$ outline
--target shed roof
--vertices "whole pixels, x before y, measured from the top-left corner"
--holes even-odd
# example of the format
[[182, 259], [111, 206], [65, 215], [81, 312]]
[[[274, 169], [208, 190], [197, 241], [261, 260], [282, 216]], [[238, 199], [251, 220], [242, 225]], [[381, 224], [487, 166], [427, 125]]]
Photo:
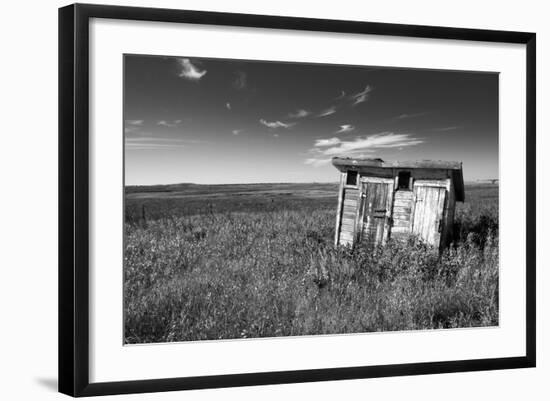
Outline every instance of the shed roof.
[[331, 162], [336, 168], [343, 172], [351, 169], [360, 171], [366, 171], [370, 168], [399, 169], [427, 169], [452, 170], [453, 185], [455, 189], [456, 200], [463, 202], [465, 198], [464, 191], [464, 186], [462, 170], [462, 163], [454, 161], [430, 160], [396, 161], [385, 161], [379, 158], [360, 158], [338, 157], [334, 157]]

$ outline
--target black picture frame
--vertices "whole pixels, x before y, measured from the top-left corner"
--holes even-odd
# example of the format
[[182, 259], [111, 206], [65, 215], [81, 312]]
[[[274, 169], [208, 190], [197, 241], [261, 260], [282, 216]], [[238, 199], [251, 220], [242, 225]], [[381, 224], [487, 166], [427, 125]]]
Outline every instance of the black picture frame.
[[[256, 15], [97, 5], [73, 4], [59, 9], [59, 292], [59, 391], [72, 396], [87, 396], [227, 387], [412, 375], [534, 367], [536, 362], [535, 270], [536, 228], [535, 172], [536, 120], [536, 34], [532, 33], [425, 26]], [[100, 18], [247, 27], [395, 36], [524, 44], [526, 48], [526, 181], [527, 185], [526, 200], [526, 354], [520, 357], [466, 360], [374, 366], [359, 366], [338, 368], [187, 377], [115, 382], [90, 383], [89, 378], [89, 221], [89, 134], [88, 130], [89, 92], [88, 68], [89, 54], [89, 23], [91, 18]]]

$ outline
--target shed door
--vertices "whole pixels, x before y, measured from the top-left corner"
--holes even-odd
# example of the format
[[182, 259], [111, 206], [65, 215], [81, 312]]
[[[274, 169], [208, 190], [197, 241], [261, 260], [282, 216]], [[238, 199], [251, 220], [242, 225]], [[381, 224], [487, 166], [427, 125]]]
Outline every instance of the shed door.
[[391, 217], [391, 209], [393, 190], [393, 181], [389, 182], [367, 182], [363, 183], [362, 201], [363, 221], [361, 233], [361, 240], [371, 245], [384, 244], [388, 236]]
[[436, 246], [440, 246], [440, 240], [443, 227], [443, 213], [445, 202], [446, 188], [429, 186], [415, 186], [415, 204], [413, 220], [413, 234], [419, 235], [423, 240], [432, 245]]

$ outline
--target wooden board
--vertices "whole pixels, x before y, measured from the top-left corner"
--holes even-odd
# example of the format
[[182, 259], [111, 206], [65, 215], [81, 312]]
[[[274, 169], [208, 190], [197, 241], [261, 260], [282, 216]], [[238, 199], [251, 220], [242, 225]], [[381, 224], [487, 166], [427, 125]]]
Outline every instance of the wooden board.
[[344, 245], [353, 243], [356, 233], [356, 225], [360, 195], [357, 188], [344, 186], [342, 200], [342, 205], [340, 219], [340, 225], [338, 228], [339, 234], [337, 243]]
[[340, 236], [340, 230], [341, 220], [343, 212], [343, 201], [344, 187], [345, 177], [346, 173], [340, 173], [340, 182], [338, 194], [337, 215], [336, 221], [334, 241], [334, 245], [338, 245]]
[[391, 237], [398, 240], [405, 239], [407, 238], [411, 231], [411, 227], [414, 193], [410, 190], [403, 189], [395, 191], [394, 200], [392, 218]]
[[348, 232], [352, 234], [355, 232], [355, 223], [354, 221], [352, 222], [342, 222], [341, 231], [344, 232], [344, 231]]
[[409, 231], [410, 229], [410, 221], [408, 220], [397, 220], [394, 218], [392, 227], [392, 231], [393, 233], [393, 228], [399, 227], [408, 229]]
[[348, 211], [344, 211], [343, 216], [342, 214], [342, 219], [349, 219], [354, 220], [356, 216], [356, 211], [349, 211], [349, 208]]
[[361, 222], [362, 226], [361, 235], [361, 240], [370, 245], [384, 244], [389, 234], [389, 223], [391, 215], [391, 208], [393, 196], [393, 180], [390, 181], [376, 182], [368, 181], [363, 184], [364, 195], [362, 199], [362, 211]]
[[428, 243], [435, 246], [439, 246], [441, 234], [440, 229], [442, 227], [440, 223], [443, 218], [443, 213], [445, 202], [446, 188], [427, 186], [415, 186], [415, 209], [412, 232]]
[[356, 208], [357, 206], [357, 200], [353, 200], [345, 198], [344, 201], [344, 208], [347, 207], [352, 208]]

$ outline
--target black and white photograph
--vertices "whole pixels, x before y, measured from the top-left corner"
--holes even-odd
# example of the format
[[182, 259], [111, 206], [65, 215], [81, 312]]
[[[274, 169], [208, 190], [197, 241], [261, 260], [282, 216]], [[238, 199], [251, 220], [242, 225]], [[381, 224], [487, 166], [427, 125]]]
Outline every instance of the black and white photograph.
[[478, 400], [541, 400], [548, 391], [550, 348], [543, 346], [550, 308], [548, 262], [550, 214], [547, 210], [550, 139], [550, 79], [544, 79], [550, 59], [550, 26], [543, 2], [462, 1], [458, 7], [436, 0], [361, 2], [177, 0], [147, 1], [114, 0], [79, 3], [34, 0], [6, 3], [2, 25], [4, 118], [2, 223], [3, 315], [0, 399], [53, 401], [71, 398], [107, 396], [112, 400], [332, 401], [342, 399], [449, 401]]
[[394, 68], [379, 66], [343, 65], [126, 54], [124, 60], [124, 344], [133, 344], [398, 331], [491, 327], [499, 324], [499, 73], [489, 72]]

